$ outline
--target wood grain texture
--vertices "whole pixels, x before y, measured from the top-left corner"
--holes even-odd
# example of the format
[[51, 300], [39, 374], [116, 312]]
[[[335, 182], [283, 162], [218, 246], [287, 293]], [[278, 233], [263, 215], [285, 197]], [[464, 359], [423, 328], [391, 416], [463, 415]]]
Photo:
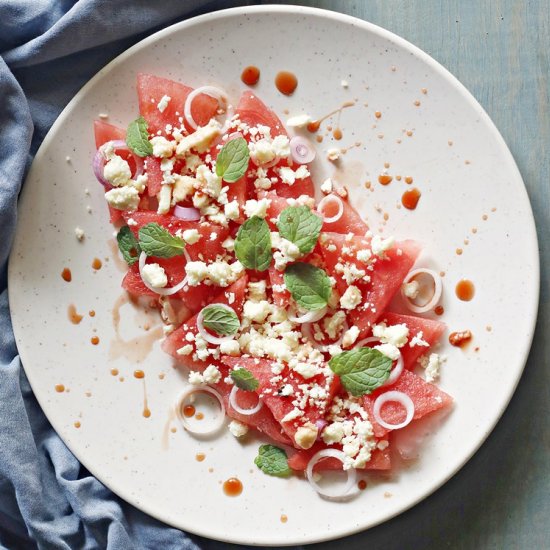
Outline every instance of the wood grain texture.
[[[427, 52], [447, 68], [468, 88], [490, 115], [506, 141], [519, 167], [531, 200], [536, 220], [541, 254], [541, 302], [535, 339], [524, 375], [508, 409], [486, 443], [461, 471], [436, 493], [406, 513], [365, 533], [337, 541], [318, 545], [322, 549], [349, 550], [371, 548], [388, 550], [421, 549], [550, 549], [550, 339], [547, 334], [550, 326], [550, 151], [550, 81], [550, 2], [546, 0], [533, 1], [503, 0], [476, 2], [468, 0], [433, 0], [411, 1], [385, 0], [352, 1], [320, 0], [294, 3], [339, 11], [377, 24], [403, 37]], [[510, 327], [510, 338], [514, 333], [514, 327]]]

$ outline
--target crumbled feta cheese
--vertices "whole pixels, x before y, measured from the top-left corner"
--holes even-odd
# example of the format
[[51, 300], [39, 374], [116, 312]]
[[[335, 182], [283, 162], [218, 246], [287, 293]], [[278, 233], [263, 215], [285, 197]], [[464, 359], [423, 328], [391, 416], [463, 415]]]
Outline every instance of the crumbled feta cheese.
[[222, 181], [221, 177], [211, 170], [205, 165], [200, 165], [196, 171], [196, 178], [199, 184], [199, 188], [204, 193], [216, 199], [220, 195], [222, 186]]
[[293, 366], [291, 369], [301, 375], [306, 380], [311, 378], [319, 374], [319, 369], [316, 365], [312, 363], [299, 362]]
[[151, 286], [155, 288], [162, 288], [166, 286], [168, 282], [167, 276], [164, 269], [159, 264], [155, 263], [145, 264], [141, 272], [143, 280]]
[[431, 345], [423, 339], [423, 331], [419, 331], [418, 333], [413, 336], [409, 343], [410, 347], [416, 347], [414, 346], [424, 347], [428, 347]]
[[224, 213], [227, 219], [231, 220], [235, 220], [239, 218], [240, 214], [239, 204], [237, 200], [233, 200], [233, 201], [227, 203], [224, 207]]
[[419, 360], [420, 365], [425, 369], [425, 378], [427, 382], [432, 383], [439, 378], [440, 368], [446, 360], [446, 357], [433, 353], [428, 356], [426, 355], [422, 356]]
[[286, 268], [287, 264], [297, 259], [301, 256], [301, 253], [298, 246], [290, 241], [281, 237], [278, 232], [271, 232], [272, 247], [278, 250], [273, 255], [275, 262], [275, 268], [280, 271], [282, 271]]
[[288, 137], [284, 135], [279, 135], [272, 139], [271, 147], [273, 151], [278, 159], [287, 159], [290, 155], [290, 143]]
[[171, 99], [171, 97], [167, 95], [163, 95], [163, 96], [157, 105], [157, 109], [162, 113], [166, 110]]
[[248, 296], [250, 300], [258, 302], [267, 299], [266, 292], [266, 280], [261, 280], [254, 282], [248, 282]]
[[151, 137], [150, 142], [153, 148], [153, 155], [158, 158], [167, 158], [172, 156], [174, 152], [175, 146], [175, 142], [167, 140], [164, 136], [156, 136], [152, 138]]
[[263, 300], [257, 301], [247, 300], [243, 306], [243, 317], [257, 323], [263, 323], [267, 317], [271, 312], [271, 306], [267, 300]]
[[280, 389], [279, 394], [282, 396], [287, 397], [294, 394], [294, 389], [292, 385], [290, 384], [286, 384]]
[[323, 320], [323, 327], [328, 336], [333, 340], [337, 338], [344, 326], [346, 319], [346, 314], [342, 311], [336, 311], [332, 316], [326, 315]]
[[281, 419], [281, 423], [284, 422], [290, 422], [302, 416], [303, 416], [304, 412], [298, 408], [296, 407], [295, 407]]
[[221, 124], [215, 119], [211, 119], [207, 125], [202, 127], [198, 127], [195, 132], [182, 138], [179, 142], [176, 149], [176, 156], [183, 156], [192, 149], [200, 153], [205, 152], [214, 138], [221, 133]]
[[236, 420], [232, 420], [227, 427], [232, 435], [237, 438], [240, 438], [244, 436], [248, 433], [249, 429], [247, 425], [240, 422]]
[[193, 351], [193, 347], [191, 344], [187, 344], [182, 347], [178, 349], [177, 349], [176, 353], [179, 355], [190, 355]]
[[349, 86], [349, 82], [347, 80], [343, 79], [342, 81], [341, 79], [341, 86], [344, 88], [348, 88]]
[[188, 278], [188, 284], [191, 286], [196, 286], [208, 277], [208, 268], [205, 262], [199, 261], [190, 261], [185, 266], [186, 274]]
[[355, 264], [346, 262], [345, 264], [337, 263], [335, 267], [336, 271], [342, 274], [342, 277], [347, 284], [349, 285], [359, 280], [364, 278], [366, 275], [366, 271], [358, 268]]
[[333, 183], [331, 179], [327, 178], [322, 184], [320, 188], [322, 192], [326, 194], [330, 194], [333, 190]]
[[342, 341], [342, 347], [346, 348], [350, 346], [355, 343], [359, 335], [360, 331], [358, 327], [357, 326], [353, 326], [344, 333]]
[[297, 430], [294, 437], [296, 444], [300, 447], [304, 449], [308, 449], [312, 447], [316, 440], [318, 433], [318, 429], [315, 425], [308, 421], [304, 426], [300, 426]]
[[386, 343], [375, 346], [374, 348], [380, 352], [394, 361], [398, 360], [400, 355], [399, 349], [395, 345]]
[[193, 229], [184, 230], [181, 234], [181, 237], [187, 244], [192, 245], [198, 242], [202, 236], [197, 229], [193, 228]]
[[158, 194], [158, 203], [157, 214], [166, 214], [170, 209], [172, 197], [172, 185], [162, 185], [159, 193]]
[[340, 303], [341, 307], [345, 309], [352, 310], [356, 308], [360, 304], [362, 300], [362, 296], [361, 292], [359, 288], [351, 284], [346, 290], [340, 299]]
[[200, 385], [204, 383], [204, 379], [202, 374], [200, 372], [196, 371], [190, 371], [188, 379], [190, 384], [195, 385]]
[[226, 249], [227, 251], [232, 252], [234, 251], [235, 240], [233, 238], [229, 237], [228, 237], [223, 241], [222, 246], [222, 247]]
[[109, 205], [117, 210], [130, 211], [132, 212], [136, 210], [139, 204], [140, 198], [138, 191], [132, 187], [115, 187], [105, 193], [105, 197]]
[[418, 282], [414, 280], [408, 283], [403, 283], [402, 288], [403, 293], [406, 297], [411, 299], [413, 300], [417, 298], [419, 293], [420, 286]]
[[256, 165], [263, 165], [271, 162], [276, 158], [276, 154], [273, 149], [271, 141], [267, 139], [261, 139], [255, 142], [250, 142], [248, 146], [250, 155], [251, 158]]
[[304, 114], [299, 114], [301, 115], [296, 115], [286, 120], [286, 125], [291, 128], [302, 128], [307, 126], [312, 120], [311, 116]]
[[184, 176], [176, 174], [177, 175], [173, 175], [174, 180], [172, 194], [172, 204], [174, 205], [187, 199], [193, 194], [195, 186], [198, 186], [198, 182], [196, 179], [189, 176]]
[[385, 258], [385, 252], [392, 248], [395, 242], [394, 237], [389, 237], [385, 239], [376, 234], [372, 239], [371, 244], [372, 253], [377, 256], [381, 258]]
[[249, 218], [253, 216], [257, 216], [261, 218], [265, 218], [267, 214], [267, 211], [271, 203], [270, 199], [263, 198], [259, 200], [250, 199], [246, 201], [244, 211], [245, 209], [245, 215]]
[[223, 355], [238, 356], [240, 353], [240, 346], [238, 340], [228, 340], [222, 342], [219, 347], [220, 351]]
[[356, 256], [357, 260], [363, 262], [367, 263], [370, 259], [372, 255], [371, 251], [368, 249], [357, 250]]
[[344, 436], [344, 428], [342, 422], [332, 422], [325, 427], [322, 433], [322, 438], [324, 442], [328, 445], [339, 443], [341, 442]]
[[75, 230], [75, 235], [78, 241], [82, 241], [84, 239], [85, 235], [84, 230], [79, 227], [76, 227]]
[[327, 159], [332, 162], [336, 162], [340, 159], [341, 153], [340, 149], [336, 148], [332, 148], [328, 150], [327, 151]]
[[116, 154], [112, 154], [110, 158], [104, 166], [103, 173], [104, 178], [114, 187], [118, 187], [126, 185], [131, 180], [131, 170], [128, 162]]
[[389, 343], [399, 348], [404, 346], [407, 342], [409, 333], [409, 330], [406, 324], [399, 324], [388, 326], [384, 323], [383, 323], [373, 325], [372, 332], [373, 336], [379, 339], [383, 343]]
[[214, 364], [208, 365], [203, 374], [204, 381], [208, 384], [215, 384], [221, 380], [221, 374], [218, 368]]

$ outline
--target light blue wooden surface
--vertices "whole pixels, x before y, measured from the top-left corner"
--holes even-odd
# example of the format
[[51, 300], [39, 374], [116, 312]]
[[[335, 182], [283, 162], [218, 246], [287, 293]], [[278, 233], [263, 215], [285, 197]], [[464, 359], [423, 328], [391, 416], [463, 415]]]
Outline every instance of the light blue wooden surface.
[[[305, 2], [289, 2], [339, 11], [375, 23], [405, 38], [428, 53], [453, 73], [473, 94], [485, 109], [498, 127], [514, 156], [524, 179], [532, 204], [537, 225], [541, 255], [541, 300], [536, 335], [524, 375], [510, 405], [493, 433], [479, 451], [460, 472], [434, 495], [404, 514], [365, 533], [319, 546], [324, 549], [360, 550], [364, 548], [389, 550], [428, 549], [550, 549], [550, 325], [549, 284], [550, 262], [550, 80], [550, 2], [546, 0], [531, 1], [513, 0], [451, 0], [374, 0], [356, 1], [320, 0]], [[510, 326], [510, 339], [515, 332]]]

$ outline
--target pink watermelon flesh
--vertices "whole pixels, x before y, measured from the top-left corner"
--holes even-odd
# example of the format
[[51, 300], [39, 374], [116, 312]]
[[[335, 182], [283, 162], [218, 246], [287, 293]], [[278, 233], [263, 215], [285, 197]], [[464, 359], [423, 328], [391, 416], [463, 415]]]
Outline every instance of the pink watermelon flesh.
[[[325, 415], [326, 409], [339, 387], [339, 382], [335, 376], [328, 380], [321, 374], [307, 380], [303, 379], [300, 375], [286, 368], [281, 374], [281, 379], [272, 384], [271, 380], [275, 377], [270, 368], [275, 362], [263, 359], [223, 357], [222, 361], [231, 368], [241, 366], [249, 370], [259, 381], [257, 393], [261, 395], [264, 403], [271, 411], [276, 419], [295, 445], [294, 438], [299, 427], [309, 422], [314, 423]], [[314, 405], [309, 404], [305, 407], [303, 416], [289, 422], [281, 422], [284, 417], [295, 408], [292, 402], [297, 396], [304, 393], [298, 386], [304, 384], [310, 385], [316, 383], [326, 388], [328, 396], [326, 400], [321, 403]], [[278, 394], [278, 389], [289, 383], [294, 388], [294, 395], [285, 397]]]
[[[452, 398], [434, 385], [425, 381], [420, 377], [408, 370], [404, 370], [398, 381], [389, 388], [381, 388], [369, 395], [365, 395], [362, 399], [365, 410], [369, 413], [375, 436], [382, 437], [390, 431], [377, 423], [374, 419], [373, 409], [374, 403], [377, 397], [387, 391], [398, 391], [404, 393], [410, 397], [414, 403], [415, 409], [413, 420], [419, 419], [430, 413], [449, 406], [452, 404]], [[405, 410], [401, 405], [391, 402], [389, 402], [381, 408], [381, 416], [384, 421], [391, 424], [397, 424], [405, 419]]]
[[[164, 136], [166, 126], [170, 125], [175, 128], [181, 127], [180, 118], [184, 117], [184, 107], [186, 98], [193, 89], [178, 82], [148, 74], [140, 73], [137, 78], [137, 87], [140, 113], [148, 123], [148, 130], [151, 135], [156, 134], [159, 130]], [[200, 126], [206, 125], [211, 118], [216, 115], [218, 104], [214, 98], [201, 94], [194, 99], [191, 111], [196, 123]], [[161, 112], [157, 106], [160, 101], [165, 95], [171, 98], [165, 110]], [[192, 131], [192, 127], [185, 123], [188, 130]]]
[[[341, 199], [343, 206], [343, 212], [341, 217], [337, 220], [333, 222], [324, 222], [322, 230], [328, 232], [344, 234], [352, 233], [355, 235], [363, 237], [369, 229], [367, 224], [349, 203], [346, 199]], [[330, 203], [323, 210], [324, 217], [327, 218], [333, 217], [339, 209]]]
[[348, 263], [353, 264], [359, 269], [363, 269], [370, 277], [370, 281], [359, 280], [351, 283], [362, 291], [362, 303], [349, 312], [349, 318], [360, 330], [360, 338], [366, 337], [370, 331], [372, 325], [382, 314], [395, 294], [399, 289], [403, 280], [413, 265], [420, 250], [419, 246], [413, 241], [405, 241], [397, 242], [392, 249], [386, 252], [387, 259], [377, 259], [370, 264], [357, 260], [356, 255], [357, 251], [363, 249], [371, 249], [368, 239], [355, 236], [349, 239], [343, 235], [334, 233], [322, 233], [320, 241], [327, 272], [336, 278], [338, 290], [343, 295], [348, 286], [341, 273], [336, 272], [336, 264], [341, 263]]

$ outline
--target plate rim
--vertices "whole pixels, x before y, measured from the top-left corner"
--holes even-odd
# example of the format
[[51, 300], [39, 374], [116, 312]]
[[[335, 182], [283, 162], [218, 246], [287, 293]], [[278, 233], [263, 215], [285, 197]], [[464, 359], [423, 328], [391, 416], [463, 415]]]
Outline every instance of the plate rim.
[[[411, 53], [448, 81], [477, 112], [513, 168], [512, 179], [523, 184], [516, 186], [528, 206], [529, 224], [525, 228], [533, 264], [533, 277], [530, 283], [532, 298], [530, 306], [530, 321], [521, 351], [522, 360], [513, 384], [509, 387], [503, 406], [476, 443], [455, 468], [451, 469], [443, 478], [431, 485], [429, 489], [407, 504], [399, 506], [385, 517], [366, 526], [349, 526], [343, 529], [337, 529], [320, 536], [308, 534], [306, 538], [295, 539], [287, 541], [240, 539], [217, 537], [202, 529], [195, 530], [192, 525], [183, 528], [168, 521], [142, 501], [137, 504], [124, 489], [119, 490], [116, 480], [110, 478], [107, 484], [95, 472], [95, 468], [88, 465], [86, 457], [74, 451], [59, 434], [55, 423], [46, 412], [33, 386], [32, 378], [24, 367], [26, 351], [17, 347], [19, 356], [34, 395], [46, 417], [60, 438], [70, 451], [88, 470], [91, 474], [120, 498], [126, 502], [163, 523], [189, 533], [223, 542], [261, 546], [289, 546], [297, 544], [311, 544], [329, 541], [363, 532], [388, 521], [405, 512], [432, 495], [458, 473], [487, 440], [507, 409], [520, 381], [529, 357], [537, 323], [540, 298], [540, 257], [535, 219], [526, 186], [513, 155], [497, 127], [482, 106], [468, 89], [444, 66], [421, 49], [402, 37], [380, 26], [354, 16], [326, 9], [305, 6], [268, 4], [257, 6], [243, 6], [219, 10], [192, 17], [165, 27], [146, 37], [121, 53], [108, 63], [83, 85], [63, 109], [48, 131], [37, 151], [25, 179], [18, 203], [18, 210], [25, 204], [27, 192], [25, 184], [34, 172], [35, 167], [44, 156], [59, 127], [63, 124], [73, 108], [94, 84], [136, 52], [175, 32], [204, 22], [251, 14], [287, 14], [320, 17], [361, 28], [393, 43]], [[17, 224], [8, 262], [8, 301], [12, 296], [10, 289], [14, 274], [11, 252], [15, 248], [22, 230]], [[10, 313], [16, 344], [21, 340], [10, 306]]]

